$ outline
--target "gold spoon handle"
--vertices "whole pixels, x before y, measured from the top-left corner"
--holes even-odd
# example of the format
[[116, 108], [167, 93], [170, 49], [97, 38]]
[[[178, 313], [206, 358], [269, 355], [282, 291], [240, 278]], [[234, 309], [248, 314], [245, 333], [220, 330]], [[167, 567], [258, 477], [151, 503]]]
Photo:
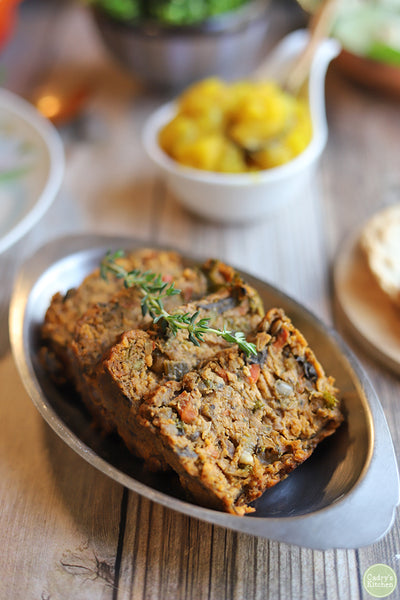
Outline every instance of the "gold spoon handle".
[[302, 85], [306, 79], [309, 73], [314, 54], [320, 43], [328, 35], [336, 10], [336, 6], [339, 0], [323, 0], [316, 12], [311, 19], [309, 26], [310, 35], [308, 43], [295, 62], [286, 76], [283, 86], [286, 90], [295, 95], [298, 93]]

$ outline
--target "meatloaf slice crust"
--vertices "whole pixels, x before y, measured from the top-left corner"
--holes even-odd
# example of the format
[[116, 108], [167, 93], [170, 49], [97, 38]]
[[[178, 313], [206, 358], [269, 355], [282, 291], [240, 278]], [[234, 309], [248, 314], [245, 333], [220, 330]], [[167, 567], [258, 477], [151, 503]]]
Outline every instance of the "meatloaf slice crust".
[[[117, 292], [123, 288], [123, 280], [115, 278], [105, 281], [100, 274], [100, 269], [96, 269], [93, 273], [87, 276], [78, 287], [68, 290], [65, 294], [55, 293], [47, 310], [42, 328], [42, 335], [43, 345], [42, 358], [48, 371], [57, 382], [62, 383], [72, 380], [70, 348], [74, 334], [76, 323], [90, 307], [96, 304], [106, 304]], [[139, 269], [165, 273], [172, 279], [181, 275], [184, 268], [182, 258], [177, 252], [143, 248], [132, 252], [123, 257], [117, 259], [117, 262], [127, 270]]]
[[148, 437], [152, 436], [155, 453], [163, 456], [177, 473], [184, 488], [197, 503], [239, 515], [255, 511], [249, 504], [267, 489], [285, 478], [297, 466], [309, 457], [319, 442], [334, 432], [343, 419], [333, 379], [327, 376], [303, 336], [280, 309], [270, 309], [260, 324], [254, 340], [258, 351], [257, 356], [248, 359], [234, 346], [222, 351], [212, 359], [186, 374], [181, 381], [170, 381], [156, 388], [141, 405], [137, 419], [139, 426], [148, 429]]
[[[189, 341], [187, 330], [179, 330], [175, 336], [168, 329], [164, 332], [156, 325], [146, 331], [136, 330], [125, 332], [117, 343], [112, 346], [106, 356], [99, 364], [91, 383], [93, 390], [92, 396], [97, 402], [97, 412], [102, 413], [107, 421], [115, 427], [129, 449], [137, 455], [145, 459], [147, 466], [154, 470], [166, 467], [163, 455], [157, 455], [153, 441], [146, 428], [137, 428], [136, 414], [144, 396], [154, 390], [161, 382], [172, 379], [180, 379], [200, 362], [209, 358], [229, 344], [213, 333], [204, 334], [203, 342], [198, 346]], [[263, 315], [261, 300], [254, 289], [242, 283], [222, 289], [198, 301], [181, 306], [176, 312], [192, 314], [199, 310], [199, 318], [208, 318], [212, 327], [221, 329], [225, 326], [231, 330], [249, 333], [258, 325]]]
[[[106, 303], [96, 304], [89, 308], [76, 324], [70, 347], [70, 366], [75, 386], [80, 394], [84, 403], [92, 415], [96, 423], [106, 431], [110, 429], [110, 423], [102, 408], [102, 402], [99, 396], [101, 392], [96, 382], [96, 368], [105, 353], [118, 339], [123, 332], [133, 329], [149, 327], [151, 320], [150, 316], [143, 317], [141, 305], [142, 295], [138, 289], [131, 287], [120, 290]], [[162, 274], [168, 281], [174, 279], [175, 287], [181, 290], [180, 294], [169, 296], [164, 300], [165, 309], [171, 310], [193, 297], [198, 297], [204, 294], [207, 284], [204, 274], [199, 270], [186, 267], [171, 275], [171, 271], [167, 271], [159, 265], [157, 272]]]

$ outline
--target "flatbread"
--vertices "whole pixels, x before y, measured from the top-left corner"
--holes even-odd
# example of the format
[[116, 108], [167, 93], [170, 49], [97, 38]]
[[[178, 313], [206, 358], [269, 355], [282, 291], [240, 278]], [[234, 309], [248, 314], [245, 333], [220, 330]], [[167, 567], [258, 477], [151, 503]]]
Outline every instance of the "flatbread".
[[400, 308], [400, 203], [391, 206], [378, 213], [368, 221], [362, 231], [360, 239], [360, 244], [365, 254], [369, 268], [375, 280], [384, 293]]

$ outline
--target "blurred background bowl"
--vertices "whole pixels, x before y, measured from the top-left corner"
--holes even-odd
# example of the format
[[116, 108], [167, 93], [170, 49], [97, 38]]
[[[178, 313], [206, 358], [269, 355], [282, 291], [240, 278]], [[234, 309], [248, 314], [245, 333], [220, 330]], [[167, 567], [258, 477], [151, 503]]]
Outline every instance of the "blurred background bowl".
[[93, 4], [90, 9], [96, 26], [103, 42], [112, 55], [126, 68], [150, 87], [166, 88], [178, 90], [199, 79], [214, 75], [229, 79], [241, 78], [256, 67], [263, 57], [263, 49], [270, 23], [269, 14], [270, 0], [251, 0], [235, 10], [220, 14], [197, 24], [175, 26], [162, 23], [156, 20], [143, 20], [121, 21], [112, 16], [98, 5]]
[[339, 72], [354, 82], [366, 88], [392, 95], [396, 98], [400, 98], [400, 67], [357, 55], [344, 49], [335, 61], [335, 66]]
[[350, 0], [340, 5], [332, 33], [340, 42], [343, 48], [341, 54], [335, 61], [335, 65], [339, 71], [354, 82], [363, 86], [380, 92], [389, 93], [399, 97], [400, 93], [400, 3], [395, 1], [377, 2], [366, 0], [360, 4]]

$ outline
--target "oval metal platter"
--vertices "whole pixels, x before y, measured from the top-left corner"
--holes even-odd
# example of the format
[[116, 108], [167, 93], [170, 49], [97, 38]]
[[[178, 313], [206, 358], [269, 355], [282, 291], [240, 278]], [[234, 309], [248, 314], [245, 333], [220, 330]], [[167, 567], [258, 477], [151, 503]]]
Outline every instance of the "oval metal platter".
[[[301, 305], [269, 284], [243, 272], [244, 278], [258, 290], [266, 307], [281, 306], [305, 336], [327, 372], [334, 376], [341, 393], [346, 420], [335, 434], [321, 443], [310, 458], [286, 479], [268, 491], [254, 503], [255, 513], [241, 517], [201, 507], [188, 501], [174, 474], [148, 474], [140, 461], [131, 455], [117, 436], [104, 437], [92, 428], [90, 418], [74, 393], [55, 387], [39, 362], [40, 328], [52, 295], [58, 291], [64, 292], [79, 285], [85, 276], [97, 267], [107, 250], [132, 249], [146, 245], [133, 239], [95, 235], [82, 235], [63, 238], [49, 243], [28, 259], [21, 269], [16, 280], [10, 308], [10, 339], [15, 360], [26, 389], [43, 418], [62, 439], [86, 461], [127, 488], [176, 511], [234, 530], [315, 549], [356, 548], [376, 542], [391, 528], [399, 498], [399, 477], [392, 441], [381, 405], [365, 374], [351, 352], [334, 331], [329, 329]], [[188, 264], [201, 263], [201, 259], [186, 257]]]

